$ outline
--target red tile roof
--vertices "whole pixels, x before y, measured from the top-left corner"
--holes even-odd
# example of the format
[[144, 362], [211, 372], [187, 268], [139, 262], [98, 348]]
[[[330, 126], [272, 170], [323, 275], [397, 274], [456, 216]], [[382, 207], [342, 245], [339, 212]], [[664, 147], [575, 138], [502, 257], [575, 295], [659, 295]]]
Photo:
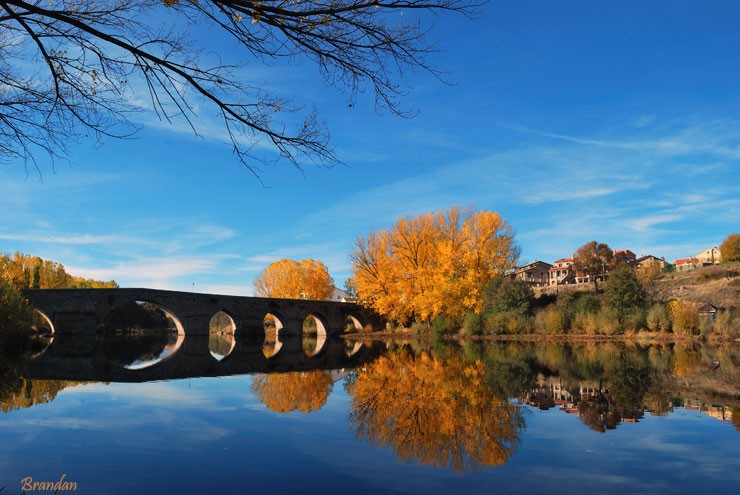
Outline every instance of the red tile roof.
[[685, 264], [695, 263], [697, 261], [696, 258], [686, 258], [682, 259], [676, 259], [675, 262], [676, 265]]
[[627, 249], [628, 250], [615, 250], [614, 253], [615, 256], [625, 256], [634, 258], [637, 256], [633, 252]]

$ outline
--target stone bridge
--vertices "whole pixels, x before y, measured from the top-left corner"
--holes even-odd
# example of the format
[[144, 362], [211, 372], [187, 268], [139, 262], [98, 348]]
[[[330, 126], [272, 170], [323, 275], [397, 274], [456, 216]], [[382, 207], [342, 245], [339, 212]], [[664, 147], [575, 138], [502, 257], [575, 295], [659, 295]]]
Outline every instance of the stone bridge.
[[242, 340], [251, 339], [260, 343], [264, 338], [264, 317], [269, 314], [274, 317], [281, 334], [285, 336], [302, 335], [304, 320], [310, 316], [314, 317], [319, 332], [331, 336], [340, 335], [348, 321], [357, 328], [380, 328], [384, 323], [378, 315], [356, 304], [326, 301], [302, 300], [217, 295], [138, 288], [120, 289], [31, 289], [23, 291], [24, 295], [48, 321], [55, 335], [94, 335], [99, 329], [108, 313], [122, 304], [132, 302], [147, 302], [159, 306], [173, 318], [180, 332], [188, 336], [208, 336], [211, 318], [221, 310], [233, 320], [236, 337]]

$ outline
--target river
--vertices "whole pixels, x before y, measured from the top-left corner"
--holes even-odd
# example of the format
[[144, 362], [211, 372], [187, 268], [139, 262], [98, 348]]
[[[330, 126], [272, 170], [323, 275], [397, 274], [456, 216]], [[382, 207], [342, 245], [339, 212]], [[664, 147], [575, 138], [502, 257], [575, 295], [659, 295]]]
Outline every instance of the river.
[[[103, 494], [388, 493], [735, 493], [740, 485], [740, 345], [722, 347], [604, 343], [413, 343], [391, 342], [283, 344], [279, 353], [246, 343], [220, 344], [222, 355], [177, 361], [175, 357], [190, 347], [168, 336], [159, 344], [140, 338], [137, 345], [98, 340], [87, 347], [56, 340], [33, 360], [3, 363], [0, 384], [0, 484], [2, 494], [39, 493], [57, 483], [58, 493]], [[158, 362], [151, 349], [166, 357]]]

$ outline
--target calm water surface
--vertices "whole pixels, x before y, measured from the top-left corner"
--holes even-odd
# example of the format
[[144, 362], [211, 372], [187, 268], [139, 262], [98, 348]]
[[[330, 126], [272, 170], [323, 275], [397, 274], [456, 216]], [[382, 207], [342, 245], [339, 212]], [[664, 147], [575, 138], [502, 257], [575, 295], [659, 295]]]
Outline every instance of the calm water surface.
[[[101, 494], [388, 493], [738, 493], [740, 485], [740, 347], [633, 346], [621, 344], [427, 344], [315, 342], [284, 343], [270, 360], [261, 345], [220, 345], [228, 356], [205, 354], [197, 343], [169, 338], [139, 340], [137, 349], [119, 342], [57, 342], [30, 363], [4, 363], [0, 391], [0, 483], [2, 495], [22, 493], [22, 479], [76, 482], [77, 489], [58, 493]], [[157, 363], [155, 353], [170, 357]]]

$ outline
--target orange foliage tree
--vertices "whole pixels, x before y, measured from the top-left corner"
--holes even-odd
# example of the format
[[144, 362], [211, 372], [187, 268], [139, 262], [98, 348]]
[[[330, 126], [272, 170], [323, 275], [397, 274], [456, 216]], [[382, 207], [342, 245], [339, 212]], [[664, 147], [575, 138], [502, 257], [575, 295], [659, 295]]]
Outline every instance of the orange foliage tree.
[[295, 411], [308, 413], [320, 410], [324, 405], [333, 387], [333, 382], [330, 375], [327, 371], [319, 370], [320, 371], [306, 372], [276, 373], [259, 375], [254, 378], [251, 387], [252, 392], [256, 395], [259, 401], [273, 411], [280, 413]]
[[352, 250], [353, 274], [350, 282], [357, 290], [358, 300], [388, 317], [398, 321], [429, 320], [439, 315], [460, 316], [471, 310], [480, 313], [483, 309], [482, 288], [494, 277], [513, 267], [518, 257], [518, 252], [511, 227], [496, 213], [488, 211], [461, 210], [454, 206], [448, 210], [399, 219], [390, 231], [381, 230], [358, 238]]
[[457, 471], [474, 470], [481, 466], [496, 466], [504, 464], [514, 452], [519, 442], [519, 433], [525, 425], [520, 410], [515, 404], [496, 396], [485, 384], [485, 368], [482, 362], [466, 363], [459, 357], [444, 360], [424, 351], [415, 356], [405, 349], [382, 357], [358, 372], [356, 379], [348, 388], [353, 397], [351, 420], [358, 436], [368, 438], [372, 443], [391, 446], [400, 458], [414, 458], [423, 464], [441, 467], [449, 467]]
[[321, 261], [310, 259], [299, 261], [287, 259], [282, 259], [271, 264], [261, 272], [259, 276], [254, 280], [254, 286], [258, 295], [262, 297], [321, 300], [329, 298], [334, 290], [334, 282], [326, 267]]

